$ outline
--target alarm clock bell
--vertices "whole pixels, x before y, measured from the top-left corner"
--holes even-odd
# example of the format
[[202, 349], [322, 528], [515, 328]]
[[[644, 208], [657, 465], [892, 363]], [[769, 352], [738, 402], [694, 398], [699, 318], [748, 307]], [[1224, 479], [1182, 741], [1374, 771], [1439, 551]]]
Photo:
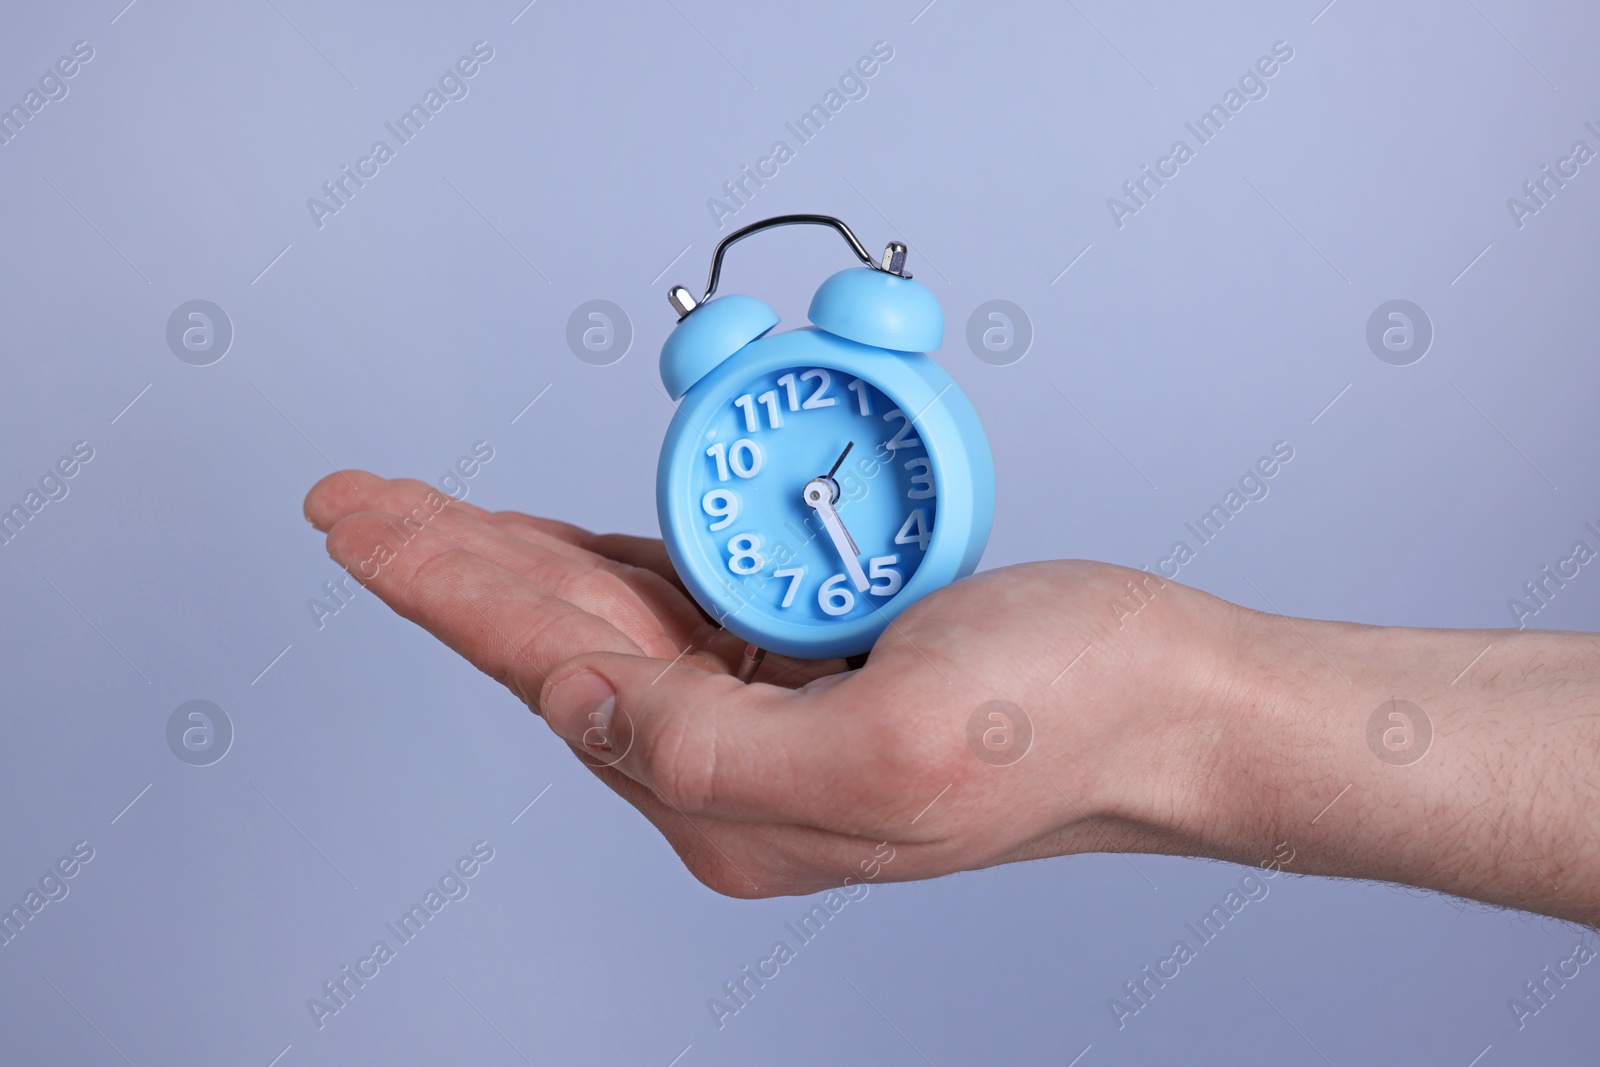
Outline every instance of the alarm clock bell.
[[721, 362], [772, 329], [780, 318], [764, 301], [741, 293], [714, 298], [724, 254], [733, 244], [758, 231], [786, 225], [821, 224], [840, 231], [866, 266], [844, 269], [822, 282], [811, 303], [807, 315], [812, 324], [836, 336], [891, 351], [923, 353], [942, 346], [944, 327], [943, 311], [932, 291], [905, 271], [907, 246], [893, 241], [885, 249], [881, 263], [875, 263], [851, 231], [835, 218], [817, 215], [789, 215], [763, 220], [729, 234], [717, 245], [705, 294], [697, 301], [683, 285], [670, 289], [668, 299], [681, 318], [661, 350], [660, 374], [670, 397], [676, 401]]

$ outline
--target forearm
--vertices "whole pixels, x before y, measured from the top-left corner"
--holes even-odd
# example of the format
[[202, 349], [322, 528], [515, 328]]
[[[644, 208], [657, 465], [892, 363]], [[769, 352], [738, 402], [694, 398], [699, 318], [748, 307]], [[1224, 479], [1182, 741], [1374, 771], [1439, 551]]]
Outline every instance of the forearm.
[[1419, 630], [1297, 620], [1231, 609], [1215, 637], [1217, 661], [1202, 714], [1223, 732], [1216, 769], [1196, 791], [1202, 817], [1179, 829], [1213, 854], [1252, 863], [1271, 856], [1280, 841], [1295, 848], [1294, 871], [1400, 882], [1585, 922], [1600, 922], [1600, 831], [1592, 814], [1600, 782], [1600, 639], [1589, 635], [1544, 632]]

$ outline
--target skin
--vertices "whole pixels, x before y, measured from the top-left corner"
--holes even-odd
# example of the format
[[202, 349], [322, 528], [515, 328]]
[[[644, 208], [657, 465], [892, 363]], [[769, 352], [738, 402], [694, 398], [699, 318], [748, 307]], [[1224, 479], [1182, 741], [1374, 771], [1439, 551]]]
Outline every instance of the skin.
[[[751, 685], [733, 677], [745, 643], [712, 623], [683, 591], [659, 540], [591, 533], [566, 523], [454, 502], [423, 483], [346, 470], [316, 484], [304, 508], [334, 558], [393, 608], [511, 689], [603, 780], [656, 826], [694, 875], [713, 890], [740, 898], [801, 894], [856, 881], [920, 879], [1012, 861], [1085, 852], [1145, 852], [1208, 857], [1305, 873], [1392, 881], [1587, 923], [1600, 922], [1600, 840], [1589, 812], [1600, 791], [1600, 639], [1586, 634], [1384, 628], [1265, 615], [1140, 571], [1085, 560], [1030, 563], [986, 571], [927, 596], [898, 617], [861, 667], [769, 656]], [[1033, 730], [1024, 748], [1021, 718], [974, 714], [990, 701], [1011, 701]], [[1403, 721], [1386, 717], [1395, 698], [1423, 709]], [[1391, 744], [1368, 742], [1374, 713]]]

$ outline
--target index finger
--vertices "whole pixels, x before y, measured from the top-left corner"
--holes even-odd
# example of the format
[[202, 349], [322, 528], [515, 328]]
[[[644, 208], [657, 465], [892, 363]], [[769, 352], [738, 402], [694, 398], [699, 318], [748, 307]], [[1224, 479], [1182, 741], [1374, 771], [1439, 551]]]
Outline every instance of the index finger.
[[561, 598], [546, 593], [524, 577], [463, 549], [448, 537], [423, 527], [414, 528], [387, 512], [359, 512], [340, 519], [328, 533], [329, 554], [403, 617], [417, 623], [536, 709], [539, 689], [551, 669], [573, 656], [596, 651], [639, 653], [640, 647], [607, 622]]

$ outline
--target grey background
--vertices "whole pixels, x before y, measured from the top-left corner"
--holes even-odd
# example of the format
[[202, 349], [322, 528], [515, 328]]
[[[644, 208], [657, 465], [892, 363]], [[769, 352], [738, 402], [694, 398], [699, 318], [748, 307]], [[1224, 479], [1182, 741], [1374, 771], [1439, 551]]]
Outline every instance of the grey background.
[[[1282, 877], [1119, 1033], [1106, 1004], [1242, 874], [1216, 863], [1093, 855], [871, 890], [719, 1032], [705, 1004], [809, 905], [722, 900], [693, 881], [650, 827], [596, 782], [513, 698], [364, 592], [319, 629], [306, 602], [340, 574], [299, 512], [303, 492], [336, 464], [437, 480], [480, 439], [496, 450], [467, 499], [653, 534], [653, 469], [671, 408], [654, 387], [671, 283], [698, 284], [720, 231], [705, 203], [881, 39], [895, 56], [731, 223], [792, 210], [840, 214], [874, 247], [898, 237], [947, 310], [946, 366], [985, 418], [999, 469], [999, 508], [985, 566], [1068, 555], [1149, 566], [1278, 439], [1296, 456], [1180, 579], [1260, 609], [1377, 622], [1471, 627], [1508, 625], [1507, 599], [1597, 521], [1593, 286], [1600, 164], [1591, 164], [1520, 230], [1504, 202], [1600, 120], [1594, 11], [1578, 2], [1124, 4], [812, 3], [778, 9], [705, 0], [351, 5], [114, 1], [11, 7], [0, 35], [0, 103], [10, 106], [78, 39], [96, 55], [0, 154], [6, 254], [0, 257], [0, 497], [13, 502], [80, 438], [96, 455], [0, 554], [5, 743], [0, 746], [0, 900], [8, 907], [80, 839], [96, 856], [0, 955], [4, 1059], [20, 1063], [640, 1063], [1152, 1063], [1571, 1063], [1591, 1061], [1600, 978], [1587, 969], [1519, 1032], [1505, 1002], [1578, 939], [1572, 927], [1379, 886]], [[319, 1032], [305, 1004], [478, 839], [496, 850], [470, 887]], [[1279, 39], [1296, 55], [1146, 208], [1117, 229], [1105, 204]], [[496, 56], [320, 231], [304, 204], [480, 39]], [[761, 294], [795, 326], [819, 280], [848, 262], [831, 235], [785, 230], [731, 257], [724, 288]], [[1433, 349], [1414, 366], [1386, 365], [1364, 343], [1368, 314], [1392, 298], [1416, 301], [1434, 323]], [[592, 299], [614, 300], [633, 318], [633, 349], [610, 367], [585, 364], [565, 347], [567, 316]], [[965, 348], [967, 315], [993, 298], [1026, 308], [1036, 335], [1024, 360], [992, 367]], [[192, 298], [220, 304], [235, 328], [226, 358], [195, 368], [167, 349], [167, 317]], [[164, 738], [173, 708], [213, 700], [232, 719], [232, 750], [210, 767], [181, 763]], [[1600, 577], [1584, 571], [1536, 619], [1543, 627], [1600, 629]]]

